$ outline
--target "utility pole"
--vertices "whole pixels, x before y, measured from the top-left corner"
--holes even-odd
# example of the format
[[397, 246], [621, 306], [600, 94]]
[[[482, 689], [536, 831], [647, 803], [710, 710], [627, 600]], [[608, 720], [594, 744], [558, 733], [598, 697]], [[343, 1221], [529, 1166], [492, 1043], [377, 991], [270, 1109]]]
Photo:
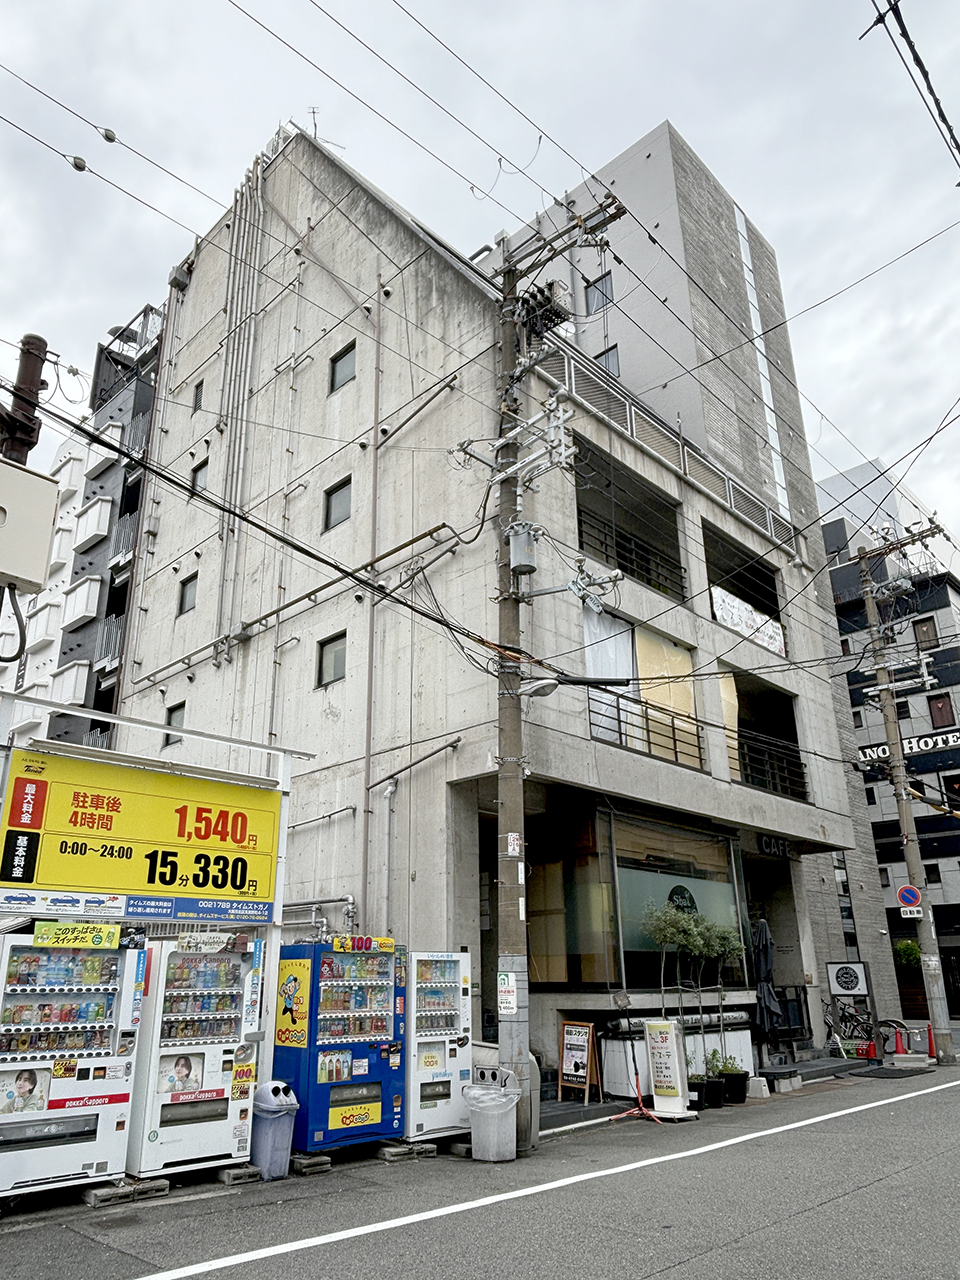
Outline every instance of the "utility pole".
[[870, 559], [888, 555], [929, 538], [942, 531], [937, 525], [932, 525], [918, 534], [884, 544], [870, 551], [861, 546], [856, 548], [880, 701], [889, 753], [890, 776], [896, 800], [907, 871], [911, 883], [924, 893], [923, 915], [917, 921], [918, 942], [921, 953], [921, 966], [938, 1061], [942, 1064], [953, 1064], [957, 1062], [932, 907], [926, 894], [925, 881], [896, 708], [896, 687], [890, 676], [885, 653], [886, 641], [882, 633], [875, 584], [870, 566]]
[[509, 532], [518, 521], [523, 480], [517, 464], [522, 446], [516, 431], [520, 406], [518, 385], [524, 369], [517, 369], [519, 281], [578, 244], [599, 245], [598, 234], [627, 210], [609, 194], [589, 215], [573, 217], [568, 225], [545, 236], [535, 228], [512, 249], [503, 241], [503, 264], [499, 271], [502, 288], [500, 324], [502, 390], [499, 435], [505, 438], [496, 453], [499, 505], [496, 527], [498, 542], [498, 641], [501, 651], [498, 672], [498, 972], [513, 974], [516, 1007], [499, 1011], [499, 1064], [516, 1075], [522, 1093], [517, 1110], [517, 1152], [528, 1152], [533, 1145], [529, 1061], [529, 998], [524, 821], [524, 772], [520, 649], [520, 592], [510, 563]]
[[25, 466], [29, 452], [37, 442], [41, 424], [36, 414], [42, 387], [41, 374], [47, 351], [47, 344], [44, 338], [35, 334], [27, 334], [22, 338], [18, 371], [10, 409], [0, 408], [0, 457]]

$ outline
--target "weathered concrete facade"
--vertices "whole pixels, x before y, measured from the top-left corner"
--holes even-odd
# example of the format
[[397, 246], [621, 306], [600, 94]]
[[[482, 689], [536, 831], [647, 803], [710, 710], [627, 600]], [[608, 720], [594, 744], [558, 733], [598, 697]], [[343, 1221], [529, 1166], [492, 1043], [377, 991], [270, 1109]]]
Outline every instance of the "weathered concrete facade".
[[[143, 503], [148, 541], [135, 567], [122, 708], [126, 714], [183, 723], [315, 753], [295, 768], [286, 896], [291, 901], [354, 894], [365, 933], [391, 932], [416, 949], [470, 949], [479, 983], [476, 1020], [495, 1035], [497, 686], [488, 641], [496, 640], [496, 559], [501, 552], [487, 468], [455, 451], [467, 439], [480, 451], [499, 429], [499, 319], [493, 282], [304, 134], [281, 135], [175, 278], [163, 346], [151, 462], [195, 486], [191, 498], [150, 477]], [[524, 499], [524, 517], [542, 528], [535, 588], [565, 587], [580, 555], [597, 574], [626, 564], [625, 577], [599, 617], [566, 590], [537, 598], [524, 613], [524, 647], [575, 675], [624, 675], [637, 682], [624, 697], [566, 685], [525, 705], [533, 1047], [554, 1063], [558, 1011], [612, 1016], [623, 988], [632, 1008], [658, 1007], [636, 916], [651, 876], [690, 877], [704, 902], [716, 899], [744, 929], [765, 914], [778, 939], [777, 984], [805, 989], [816, 1035], [822, 960], [833, 957], [807, 868], [854, 844], [830, 684], [818, 669], [834, 619], [809, 584], [819, 566], [793, 529], [816, 515], [798, 410], [780, 436], [792, 520], [783, 515], [769, 442], [713, 426], [707, 395], [659, 367], [643, 343], [622, 362], [619, 381], [594, 362], [579, 332], [566, 330], [522, 388], [530, 415], [559, 383], [569, 389], [581, 451], [577, 474], [549, 472]], [[654, 413], [637, 394], [665, 381], [683, 401], [683, 438], [665, 392]], [[613, 251], [645, 273], [636, 225]], [[202, 761], [202, 749], [171, 734], [164, 756]], [[757, 280], [776, 265], [750, 231]], [[116, 745], [129, 752], [157, 744], [128, 729]], [[699, 336], [677, 349], [688, 368], [703, 358]], [[746, 604], [758, 626], [716, 620]], [[233, 766], [263, 771], [253, 751], [238, 753]], [[740, 973], [739, 1000], [750, 1003], [749, 975]], [[706, 203], [702, 235], [721, 213]]]

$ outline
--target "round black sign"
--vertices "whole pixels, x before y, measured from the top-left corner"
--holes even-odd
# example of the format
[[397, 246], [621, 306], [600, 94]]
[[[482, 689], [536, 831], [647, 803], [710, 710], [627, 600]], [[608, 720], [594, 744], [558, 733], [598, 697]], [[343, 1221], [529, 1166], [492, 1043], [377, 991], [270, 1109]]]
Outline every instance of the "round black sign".
[[860, 985], [860, 975], [858, 971], [848, 966], [842, 966], [836, 970], [834, 976], [836, 985], [840, 987], [845, 991], [855, 991]]
[[668, 900], [679, 910], [689, 913], [698, 913], [698, 908], [695, 899], [691, 891], [686, 886], [678, 885], [672, 888], [668, 895]]

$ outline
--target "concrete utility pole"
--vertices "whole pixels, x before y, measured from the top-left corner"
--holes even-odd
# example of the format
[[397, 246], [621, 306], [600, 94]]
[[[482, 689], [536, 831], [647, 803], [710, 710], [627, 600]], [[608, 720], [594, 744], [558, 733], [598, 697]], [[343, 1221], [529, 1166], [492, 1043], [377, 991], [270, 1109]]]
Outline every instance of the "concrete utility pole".
[[925, 881], [896, 708], [896, 690], [891, 678], [885, 655], [886, 642], [882, 634], [875, 584], [870, 567], [870, 559], [885, 556], [931, 537], [941, 531], [936, 525], [918, 534], [888, 543], [869, 551], [863, 546], [856, 548], [878, 688], [889, 754], [890, 774], [896, 800], [907, 871], [911, 883], [924, 893], [923, 915], [917, 921], [918, 944], [920, 948], [922, 972], [938, 1061], [942, 1064], [953, 1064], [957, 1062], [932, 907], [926, 894]]
[[27, 334], [22, 339], [18, 372], [10, 409], [0, 408], [0, 457], [25, 466], [29, 452], [37, 443], [41, 423], [36, 415], [41, 387], [41, 374], [47, 351], [47, 344], [44, 338], [35, 334]]
[[[529, 1150], [532, 1145], [529, 1052], [529, 1010], [524, 827], [524, 763], [519, 661], [502, 655], [499, 664], [498, 713], [498, 972], [513, 973], [516, 993], [516, 1012], [499, 1012], [499, 1065], [516, 1073], [522, 1093], [517, 1112], [517, 1150]], [[504, 535], [518, 515], [519, 477], [514, 467], [520, 448], [515, 438], [505, 443], [497, 454], [498, 467], [509, 472], [499, 483], [498, 558], [499, 636], [500, 647], [517, 652], [520, 646], [520, 602], [512, 577], [509, 544]], [[517, 360], [517, 270], [509, 265], [504, 269], [501, 320], [502, 371], [501, 436], [513, 428], [519, 403], [514, 383]]]
[[520, 596], [511, 565], [508, 531], [519, 521], [522, 480], [517, 463], [522, 446], [515, 433], [520, 405], [518, 390], [518, 286], [521, 279], [536, 272], [576, 245], [599, 245], [598, 234], [627, 210], [610, 194], [587, 216], [572, 216], [568, 224], [546, 236], [535, 228], [512, 249], [503, 241], [503, 264], [499, 272], [502, 288], [500, 335], [502, 377], [500, 435], [508, 437], [497, 450], [495, 471], [499, 472], [498, 563], [499, 644], [502, 650], [498, 671], [498, 972], [512, 974], [516, 993], [515, 1008], [499, 1011], [499, 1066], [515, 1073], [522, 1092], [517, 1111], [517, 1152], [529, 1151], [533, 1143], [530, 1089], [529, 1040], [529, 999], [524, 821], [524, 775], [520, 648]]

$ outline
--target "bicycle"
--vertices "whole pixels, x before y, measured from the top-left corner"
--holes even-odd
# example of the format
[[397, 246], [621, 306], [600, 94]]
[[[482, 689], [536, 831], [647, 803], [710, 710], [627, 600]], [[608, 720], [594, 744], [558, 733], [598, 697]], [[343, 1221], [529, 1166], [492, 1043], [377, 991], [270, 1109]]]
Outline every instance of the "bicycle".
[[[839, 1035], [834, 1027], [832, 1006], [825, 1001], [821, 1001], [823, 1009], [823, 1019], [828, 1030], [827, 1045], [832, 1041], [852, 1040], [865, 1041], [874, 1041], [874, 1030], [870, 1017], [850, 1005], [837, 1000], [837, 1008], [840, 1020]], [[883, 1038], [884, 1052], [894, 1052], [896, 1032], [906, 1033], [909, 1029], [905, 1023], [896, 1019], [881, 1019], [876, 1026]]]

